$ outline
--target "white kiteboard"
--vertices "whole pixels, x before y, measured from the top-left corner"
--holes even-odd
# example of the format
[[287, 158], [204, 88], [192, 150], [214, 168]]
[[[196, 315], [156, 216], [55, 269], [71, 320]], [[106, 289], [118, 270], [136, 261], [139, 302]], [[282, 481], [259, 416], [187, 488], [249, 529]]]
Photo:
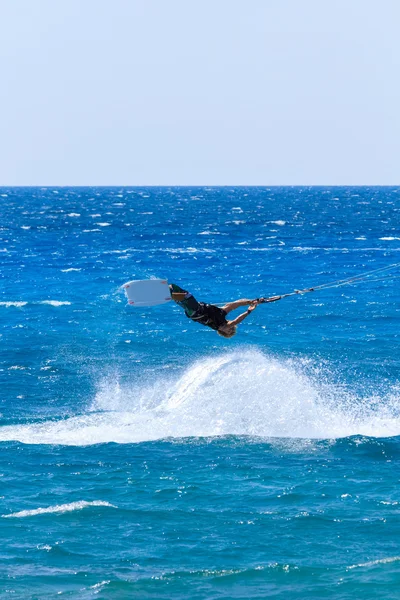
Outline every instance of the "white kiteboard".
[[149, 280], [134, 280], [126, 283], [122, 286], [125, 291], [129, 304], [138, 307], [159, 305], [171, 301], [170, 290], [169, 291], [168, 281], [164, 279], [151, 279]]

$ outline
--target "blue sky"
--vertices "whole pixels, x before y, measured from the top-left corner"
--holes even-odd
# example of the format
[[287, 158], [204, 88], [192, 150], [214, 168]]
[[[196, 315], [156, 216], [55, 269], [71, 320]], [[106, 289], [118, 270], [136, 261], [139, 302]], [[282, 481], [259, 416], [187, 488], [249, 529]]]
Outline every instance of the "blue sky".
[[400, 2], [394, 0], [204, 0], [2, 0], [0, 4], [0, 185], [303, 185], [400, 184]]

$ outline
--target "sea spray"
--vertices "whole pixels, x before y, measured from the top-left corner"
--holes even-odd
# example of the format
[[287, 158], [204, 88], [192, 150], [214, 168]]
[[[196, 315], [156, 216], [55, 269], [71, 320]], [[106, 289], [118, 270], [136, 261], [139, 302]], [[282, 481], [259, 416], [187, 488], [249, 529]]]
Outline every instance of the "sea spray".
[[5, 426], [0, 429], [0, 441], [18, 440], [24, 443], [39, 444], [86, 445], [111, 442], [122, 443], [135, 443], [167, 438], [207, 437], [233, 435], [267, 438], [292, 438], [331, 439], [360, 434], [377, 437], [400, 435], [400, 418], [397, 410], [398, 390], [392, 388], [385, 397], [369, 399], [358, 397], [337, 384], [329, 382], [323, 371], [317, 368], [313, 370], [300, 359], [278, 359], [256, 350], [244, 350], [204, 358], [193, 363], [176, 379], [164, 377], [154, 382], [121, 385], [118, 380], [101, 382], [99, 391], [91, 403], [86, 413], [62, 420], [30, 424]]

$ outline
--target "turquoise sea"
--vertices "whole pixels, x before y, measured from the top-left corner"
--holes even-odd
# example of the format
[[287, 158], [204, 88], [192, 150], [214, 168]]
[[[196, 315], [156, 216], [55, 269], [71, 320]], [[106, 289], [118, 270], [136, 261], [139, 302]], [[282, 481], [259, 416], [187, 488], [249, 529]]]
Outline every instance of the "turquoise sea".
[[399, 269], [361, 283], [287, 298], [258, 308], [240, 325], [237, 336], [228, 340], [187, 319], [173, 302], [152, 308], [129, 307], [119, 286], [131, 279], [165, 278], [191, 291], [201, 301], [220, 303], [239, 298], [275, 295], [344, 278], [400, 262], [400, 188], [371, 187], [181, 188], [91, 188], [0, 188], [0, 598], [31, 600], [66, 598], [75, 600], [174, 599], [400, 599], [400, 302]]

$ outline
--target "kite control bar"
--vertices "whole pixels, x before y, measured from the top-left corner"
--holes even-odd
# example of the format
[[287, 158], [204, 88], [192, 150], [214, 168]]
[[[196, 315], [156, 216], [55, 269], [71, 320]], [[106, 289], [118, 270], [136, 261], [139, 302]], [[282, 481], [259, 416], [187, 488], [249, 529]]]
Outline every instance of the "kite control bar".
[[309, 289], [300, 290], [296, 290], [293, 292], [281, 295], [274, 296], [266, 298], [257, 298], [256, 301], [261, 304], [262, 303], [268, 303], [277, 301], [284, 298], [298, 294], [303, 294], [309, 292], [311, 292], [315, 290], [315, 288], [307, 288]]

